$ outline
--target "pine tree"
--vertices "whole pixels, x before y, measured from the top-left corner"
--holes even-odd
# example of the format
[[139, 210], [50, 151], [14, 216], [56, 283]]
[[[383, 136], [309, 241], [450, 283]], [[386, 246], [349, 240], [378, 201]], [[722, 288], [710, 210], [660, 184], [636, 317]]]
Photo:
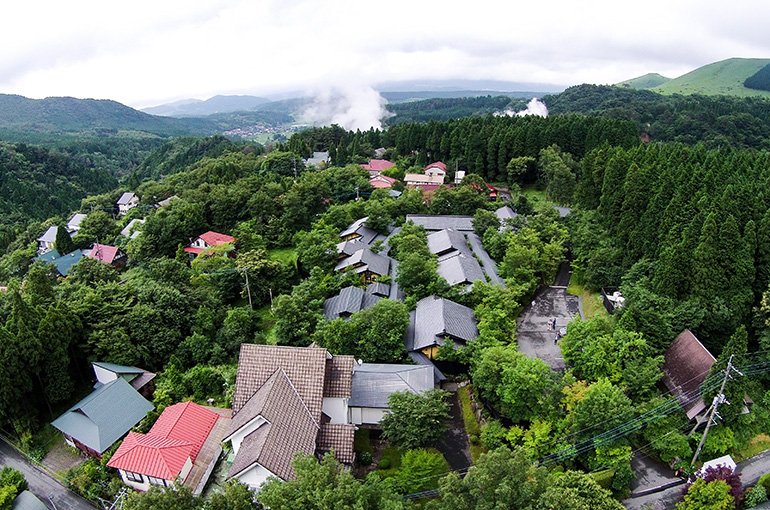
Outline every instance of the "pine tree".
[[57, 228], [55, 240], [55, 248], [61, 256], [71, 252], [75, 250], [76, 248], [69, 234], [65, 228], [58, 224]]

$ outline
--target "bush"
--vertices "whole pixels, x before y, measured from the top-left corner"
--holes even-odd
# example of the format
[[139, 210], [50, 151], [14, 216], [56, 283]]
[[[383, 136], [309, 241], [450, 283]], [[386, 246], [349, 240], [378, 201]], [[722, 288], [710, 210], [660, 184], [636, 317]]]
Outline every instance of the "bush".
[[372, 460], [372, 455], [369, 451], [364, 451], [359, 454], [359, 463], [362, 465], [367, 466], [371, 464], [373, 459]]
[[391, 466], [391, 460], [386, 458], [379, 461], [378, 467], [379, 469], [384, 470], [389, 469]]
[[449, 471], [449, 465], [441, 453], [433, 449], [417, 449], [408, 451], [403, 455], [401, 467], [397, 476], [397, 484], [399, 491], [405, 494], [410, 494], [436, 488], [438, 484], [439, 477]]
[[758, 484], [747, 492], [745, 498], [745, 508], [752, 508], [757, 506], [767, 501], [768, 497], [767, 492], [764, 486], [758, 483]]
[[507, 434], [507, 430], [498, 420], [493, 420], [483, 426], [481, 434], [481, 441], [484, 447], [490, 450], [493, 450], [505, 445], [506, 443], [505, 439]]
[[473, 444], [478, 444], [479, 440], [479, 437], [476, 435], [471, 435], [469, 438], [470, 442]]

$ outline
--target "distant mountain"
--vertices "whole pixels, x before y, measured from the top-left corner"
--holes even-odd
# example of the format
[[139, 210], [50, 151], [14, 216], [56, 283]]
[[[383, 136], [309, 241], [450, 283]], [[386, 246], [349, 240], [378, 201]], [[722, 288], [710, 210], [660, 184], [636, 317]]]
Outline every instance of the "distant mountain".
[[214, 123], [205, 119], [176, 119], [150, 115], [111, 100], [78, 99], [70, 97], [51, 97], [38, 100], [16, 95], [0, 94], [0, 130], [4, 132], [65, 133], [90, 132], [97, 130], [139, 131], [164, 136], [191, 135], [205, 136], [216, 133], [218, 129]]
[[510, 91], [470, 90], [444, 90], [442, 91], [400, 91], [380, 92], [380, 95], [386, 99], [389, 103], [394, 104], [432, 99], [473, 98], [491, 96], [495, 97], [504, 96], [519, 98], [530, 99], [534, 97], [541, 97], [548, 92]]
[[729, 95], [743, 97], [753, 96], [770, 97], [770, 92], [750, 89], [743, 85], [745, 80], [756, 73], [762, 68], [770, 63], [770, 59], [756, 59], [732, 58], [703, 66], [677, 78], [671, 80], [650, 90], [665, 94], [680, 94]]
[[621, 82], [616, 84], [616, 86], [641, 90], [645, 90], [660, 86], [672, 79], [663, 76], [657, 73], [649, 73], [642, 76]]
[[258, 106], [271, 102], [267, 99], [262, 97], [243, 95], [217, 95], [206, 100], [188, 99], [142, 109], [143, 112], [154, 115], [173, 117], [203, 117], [215, 114], [254, 110]]
[[[412, 92], [417, 91], [434, 92], [446, 92], [479, 91], [481, 95], [496, 94], [501, 93], [506, 94], [510, 92], [525, 91], [535, 91], [540, 94], [561, 92], [566, 88], [560, 85], [522, 82], [512, 82], [496, 80], [486, 80], [457, 79], [453, 80], [415, 80], [391, 82], [380, 82], [373, 87], [381, 93], [394, 92]], [[451, 97], [434, 95], [430, 98], [439, 97]]]

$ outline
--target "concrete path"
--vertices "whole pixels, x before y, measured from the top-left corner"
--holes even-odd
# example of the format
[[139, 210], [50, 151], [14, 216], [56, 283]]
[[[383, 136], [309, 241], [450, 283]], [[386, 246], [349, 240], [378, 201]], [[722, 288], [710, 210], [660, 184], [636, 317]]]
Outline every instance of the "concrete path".
[[462, 411], [457, 394], [456, 389], [447, 388], [452, 391], [449, 397], [449, 401], [451, 405], [450, 411], [450, 415], [444, 435], [437, 448], [444, 456], [452, 470], [460, 470], [468, 468], [472, 465], [470, 454], [468, 438], [462, 416]]
[[24, 474], [31, 492], [50, 507], [50, 500], [54, 503], [56, 510], [94, 510], [94, 505], [67, 489], [57, 480], [40, 468], [30, 463], [7, 442], [0, 440], [0, 466], [9, 466], [19, 470]]
[[483, 248], [481, 240], [478, 235], [471, 231], [467, 236], [474, 254], [476, 255], [481, 262], [483, 270], [490, 277], [490, 283], [506, 286], [504, 280], [498, 275], [496, 262], [492, 259], [484, 248]]
[[[634, 498], [629, 498], [622, 503], [628, 510], [671, 510], [675, 508], [677, 502], [681, 500], [683, 486], [678, 486], [666, 490], [662, 492]], [[760, 477], [770, 471], [770, 450], [767, 451], [739, 463], [738, 464], [737, 472], [741, 474], [741, 480], [744, 487], [748, 487], [756, 484]]]
[[[518, 344], [521, 351], [528, 356], [541, 359], [550, 365], [555, 371], [561, 371], [566, 368], [559, 345], [555, 341], [556, 333], [566, 326], [576, 316], [580, 316], [579, 302], [576, 296], [568, 295], [565, 287], [545, 287], [538, 290], [532, 305], [527, 306], [519, 316], [518, 335]], [[556, 317], [556, 330], [549, 329], [548, 322]]]

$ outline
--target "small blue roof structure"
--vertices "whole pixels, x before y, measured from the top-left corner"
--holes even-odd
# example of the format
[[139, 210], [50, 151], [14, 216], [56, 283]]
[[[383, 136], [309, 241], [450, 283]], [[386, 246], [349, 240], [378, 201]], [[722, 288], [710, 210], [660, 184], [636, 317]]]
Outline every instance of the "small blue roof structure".
[[35, 260], [54, 264], [61, 275], [66, 277], [74, 264], [78, 262], [83, 258], [83, 254], [81, 250], [77, 249], [69, 253], [62, 256], [58, 251], [54, 249], [36, 258]]
[[140, 395], [131, 385], [121, 377], [98, 388], [50, 424], [59, 430], [100, 455], [147, 415], [155, 407]]

